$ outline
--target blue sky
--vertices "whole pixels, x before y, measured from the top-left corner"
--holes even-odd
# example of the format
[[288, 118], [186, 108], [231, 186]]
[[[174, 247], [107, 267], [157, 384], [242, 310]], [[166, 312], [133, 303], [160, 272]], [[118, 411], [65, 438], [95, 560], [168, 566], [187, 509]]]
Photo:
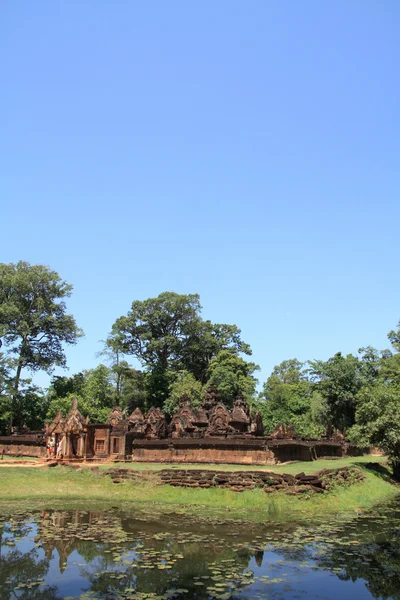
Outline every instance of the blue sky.
[[216, 2], [96, 0], [4, 1], [0, 8], [0, 121], [1, 262], [27, 261], [50, 266], [75, 287], [68, 306], [87, 336], [67, 352], [70, 373], [95, 366], [95, 356], [116, 318], [127, 312], [133, 300], [150, 298], [164, 291], [200, 294], [204, 317], [217, 322], [236, 323], [253, 349], [253, 358], [262, 368], [260, 379], [265, 380], [274, 365], [289, 357], [326, 359], [338, 351], [355, 353], [361, 345], [388, 346], [386, 334], [399, 320], [400, 115], [399, 43], [400, 3], [393, 1], [284, 2], [220, 0]]

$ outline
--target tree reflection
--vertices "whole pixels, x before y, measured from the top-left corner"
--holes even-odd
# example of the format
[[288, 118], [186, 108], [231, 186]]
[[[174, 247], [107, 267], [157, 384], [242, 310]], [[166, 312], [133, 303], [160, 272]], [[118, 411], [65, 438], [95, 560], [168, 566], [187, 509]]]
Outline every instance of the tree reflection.
[[372, 595], [376, 598], [386, 600], [390, 598], [394, 600], [400, 600], [400, 547], [399, 543], [392, 543], [388, 543], [360, 545], [350, 553], [344, 553], [342, 548], [336, 549], [319, 561], [319, 567], [326, 569], [342, 569], [336, 575], [342, 580], [348, 580], [355, 581], [360, 578], [366, 580], [366, 586]]
[[49, 560], [46, 558], [40, 559], [37, 549], [33, 549], [28, 552], [24, 553], [17, 549], [12, 549], [5, 553], [0, 559], [0, 598], [3, 600], [9, 600], [18, 598], [20, 600], [60, 600], [55, 587], [47, 587], [43, 589], [36, 585], [29, 587], [31, 582], [37, 583], [46, 576], [49, 568]]
[[[192, 523], [181, 516], [172, 517], [168, 523], [146, 521], [117, 511], [100, 512], [78, 511], [52, 511], [36, 516], [37, 532], [35, 536], [36, 547], [24, 553], [18, 547], [18, 540], [32, 532], [32, 521], [22, 517], [1, 523], [6, 551], [0, 557], [0, 600], [58, 600], [56, 587], [43, 587], [42, 582], [49, 570], [50, 561], [57, 551], [59, 557], [58, 568], [62, 574], [73, 551], [77, 552], [85, 566], [75, 563], [80, 569], [82, 588], [99, 598], [129, 598], [129, 592], [162, 596], [169, 590], [186, 590], [173, 597], [202, 599], [221, 596], [221, 590], [234, 590], [233, 597], [240, 596], [240, 590], [252, 583], [252, 578], [243, 576], [252, 562], [262, 571], [265, 543], [278, 555], [283, 555], [285, 566], [293, 562], [297, 572], [305, 559], [312, 568], [335, 573], [342, 581], [363, 579], [369, 592], [376, 598], [400, 600], [400, 513], [395, 506], [375, 515], [364, 515], [358, 519], [340, 524], [334, 521], [317, 525], [273, 525], [257, 531], [240, 529], [240, 525], [211, 526], [205, 521]], [[284, 587], [273, 592], [285, 598]]]

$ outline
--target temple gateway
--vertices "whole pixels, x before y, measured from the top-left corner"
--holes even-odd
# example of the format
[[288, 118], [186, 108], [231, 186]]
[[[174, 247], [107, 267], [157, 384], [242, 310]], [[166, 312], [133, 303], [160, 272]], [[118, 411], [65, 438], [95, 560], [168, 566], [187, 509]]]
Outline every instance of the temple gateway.
[[312, 460], [327, 456], [343, 456], [355, 451], [342, 439], [304, 440], [297, 438], [292, 427], [278, 426], [272, 435], [265, 436], [261, 415], [257, 411], [253, 416], [241, 392], [237, 397], [231, 410], [222, 403], [215, 386], [211, 385], [206, 392], [204, 401], [197, 411], [193, 409], [187, 396], [182, 397], [178, 409], [169, 421], [162, 410], [152, 407], [145, 415], [138, 407], [129, 415], [118, 407], [114, 407], [105, 424], [93, 424], [79, 412], [77, 398], [73, 399], [71, 409], [66, 417], [59, 412], [52, 423], [47, 424], [43, 432], [25, 432], [20, 434], [0, 437], [0, 453], [34, 456], [63, 461], [123, 461], [197, 463], [272, 464], [294, 460]]

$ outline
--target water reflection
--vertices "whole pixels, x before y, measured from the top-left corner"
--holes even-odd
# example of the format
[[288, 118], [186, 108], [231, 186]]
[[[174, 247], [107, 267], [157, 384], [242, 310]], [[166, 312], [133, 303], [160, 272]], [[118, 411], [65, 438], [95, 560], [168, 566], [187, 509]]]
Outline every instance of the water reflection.
[[32, 531], [32, 527], [25, 521], [16, 521], [11, 518], [8, 522], [0, 524], [1, 551], [0, 556], [0, 599], [19, 598], [23, 600], [57, 600], [59, 597], [54, 586], [42, 587], [42, 583], [49, 570], [49, 559], [40, 556], [38, 549], [34, 548], [24, 551], [17, 547], [18, 541], [24, 538]]
[[197, 600], [259, 598], [295, 599], [308, 598], [391, 598], [400, 600], [400, 501], [373, 515], [364, 515], [350, 522], [326, 522], [313, 525], [295, 524], [269, 524], [262, 527], [215, 522], [211, 525], [206, 519], [188, 519], [181, 515], [169, 515], [167, 524], [162, 514], [147, 521], [141, 515], [116, 511], [53, 511], [30, 515], [17, 515], [0, 518], [1, 547], [0, 562], [0, 599], [54, 600], [65, 598], [92, 598], [108, 600], [152, 598], [158, 600], [193, 598]]

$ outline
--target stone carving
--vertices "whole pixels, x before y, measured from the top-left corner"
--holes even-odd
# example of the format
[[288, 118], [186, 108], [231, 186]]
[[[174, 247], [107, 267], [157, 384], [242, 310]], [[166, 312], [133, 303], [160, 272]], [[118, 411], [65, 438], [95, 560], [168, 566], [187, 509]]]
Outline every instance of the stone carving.
[[115, 406], [109, 415], [107, 420], [107, 424], [114, 426], [118, 425], [126, 421], [126, 412], [121, 410], [119, 406]]
[[78, 402], [75, 396], [72, 401], [71, 409], [65, 419], [63, 419], [62, 413], [58, 412], [52, 423], [46, 426], [47, 447], [48, 451], [52, 458], [56, 457], [60, 458], [65, 456], [71, 458], [83, 457], [85, 450], [85, 443], [88, 423], [89, 421], [88, 417], [85, 419], [78, 409]]
[[229, 425], [230, 417], [230, 413], [223, 403], [218, 403], [212, 410], [209, 419], [209, 426], [206, 434], [207, 436], [220, 435], [226, 435], [231, 431], [231, 427]]
[[202, 404], [202, 407], [208, 416], [212, 410], [220, 401], [220, 397], [213, 383], [212, 382], [206, 391], [204, 400]]
[[135, 432], [137, 437], [144, 437], [145, 431], [144, 427], [145, 425], [145, 419], [143, 414], [141, 410], [137, 407], [132, 413], [128, 419], [128, 424], [129, 430]]
[[88, 422], [88, 418], [86, 419], [83, 417], [78, 408], [78, 402], [75, 396], [72, 401], [72, 406], [70, 411], [67, 416], [65, 424], [65, 430], [66, 432], [79, 435], [83, 432]]
[[167, 437], [168, 432], [168, 428], [166, 418], [164, 413], [158, 408], [152, 407], [147, 413], [145, 418], [144, 431], [145, 437], [148, 439], [162, 439]]
[[197, 429], [196, 424], [195, 426], [196, 417], [190, 405], [190, 399], [186, 394], [182, 396], [179, 409], [173, 416], [169, 428], [169, 432], [173, 438], [178, 437], [182, 437], [193, 434]]
[[[265, 436], [261, 415], [258, 411], [253, 416], [242, 394], [237, 395], [232, 409], [228, 409], [221, 401], [215, 386], [211, 384], [205, 395], [204, 401], [198, 410], [193, 409], [187, 396], [182, 397], [179, 407], [172, 417], [169, 427], [164, 413], [158, 408], [151, 408], [145, 415], [137, 407], [129, 417], [118, 407], [113, 408], [105, 424], [92, 424], [81, 415], [76, 397], [66, 418], [59, 412], [52, 423], [46, 425], [45, 433], [39, 436], [31, 432], [22, 436], [6, 436], [0, 439], [0, 446], [14, 444], [20, 453], [20, 443], [30, 442], [25, 454], [31, 453], [34, 445], [35, 455], [52, 459], [82, 460], [136, 457], [135, 460], [164, 460], [168, 457], [177, 462], [185, 462], [189, 451], [192, 462], [227, 461], [252, 462], [263, 465], [266, 460], [276, 462], [291, 460], [310, 460], [322, 456], [341, 456], [350, 450], [339, 433], [335, 431], [338, 441], [326, 440], [315, 440], [311, 442], [296, 439], [293, 426], [279, 424], [271, 436]], [[169, 441], [161, 444], [157, 441], [170, 437]], [[188, 438], [184, 443], [175, 438]], [[297, 440], [286, 444], [285, 440]], [[248, 452], [250, 448], [252, 454], [250, 459]], [[237, 439], [232, 445], [232, 437]]]
[[239, 392], [235, 401], [233, 409], [230, 418], [229, 424], [232, 428], [238, 430], [236, 431], [244, 432], [248, 431], [250, 424], [249, 408], [241, 392]]
[[256, 436], [260, 436], [264, 435], [264, 428], [261, 415], [259, 411], [258, 410], [255, 414], [254, 418], [252, 420], [250, 428], [250, 433]]
[[46, 435], [49, 436], [56, 434], [60, 434], [64, 433], [65, 429], [65, 421], [63, 418], [61, 411], [58, 411], [52, 423], [46, 425]]
[[330, 439], [333, 441], [336, 441], [341, 442], [345, 440], [345, 434], [343, 433], [338, 429], [334, 429]]
[[278, 424], [270, 435], [269, 437], [273, 438], [274, 439], [293, 439], [295, 438], [295, 434], [294, 427], [291, 425]]
[[209, 423], [208, 415], [203, 407], [200, 407], [198, 411], [194, 414], [195, 419], [193, 423], [196, 427], [198, 432], [200, 432], [200, 434], [204, 433], [206, 427], [208, 427]]
[[238, 393], [233, 409], [230, 411], [221, 401], [215, 386], [211, 384], [206, 392], [204, 401], [197, 412], [190, 406], [190, 399], [185, 393], [181, 398], [178, 410], [173, 415], [168, 430], [168, 435], [173, 438], [188, 437], [197, 438], [213, 436], [225, 436], [246, 435], [254, 436], [263, 434], [263, 427], [260, 413], [256, 413], [255, 417], [251, 420], [249, 408], [241, 392]]
[[[145, 415], [137, 407], [128, 418], [118, 405], [113, 408], [108, 417], [106, 425], [90, 425], [80, 412], [76, 398], [73, 399], [71, 409], [66, 419], [58, 412], [52, 424], [47, 425], [46, 435], [50, 445], [50, 437], [54, 446], [53, 455], [80, 457], [85, 453], [94, 454], [108, 454], [107, 447], [118, 444], [112, 440], [116, 436], [122, 436], [128, 433], [133, 434], [133, 439], [142, 438], [150, 439], [179, 438], [189, 437], [198, 438], [218, 436], [222, 437], [243, 436], [263, 436], [263, 427], [260, 412], [251, 418], [249, 408], [242, 394], [238, 393], [232, 410], [228, 409], [221, 401], [215, 386], [211, 384], [205, 394], [204, 402], [196, 412], [190, 405], [190, 398], [186, 395], [182, 396], [178, 409], [173, 415], [169, 425], [161, 409], [152, 407]], [[293, 432], [289, 429], [279, 426], [271, 437], [287, 436]], [[86, 434], [90, 432], [88, 441], [85, 446]]]

